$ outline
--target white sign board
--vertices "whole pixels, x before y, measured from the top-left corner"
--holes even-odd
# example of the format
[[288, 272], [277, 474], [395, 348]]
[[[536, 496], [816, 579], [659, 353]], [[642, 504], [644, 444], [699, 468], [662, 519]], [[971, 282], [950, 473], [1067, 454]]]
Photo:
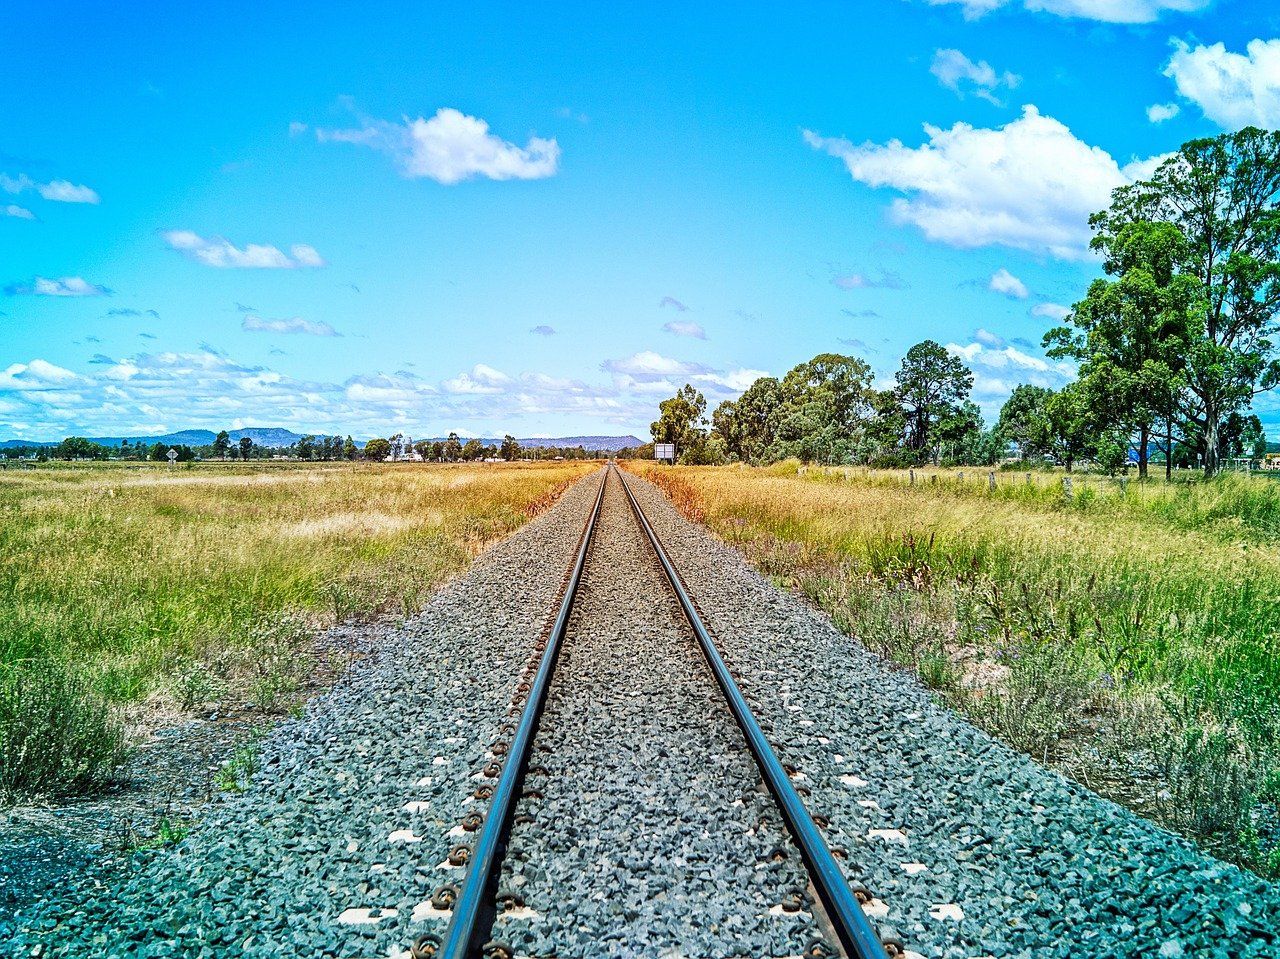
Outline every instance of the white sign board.
[[178, 458], [178, 454], [176, 450], [170, 449], [166, 454], [168, 459], [172, 462]]
[[655, 443], [654, 448], [654, 459], [664, 459], [675, 460], [675, 445], [668, 443]]

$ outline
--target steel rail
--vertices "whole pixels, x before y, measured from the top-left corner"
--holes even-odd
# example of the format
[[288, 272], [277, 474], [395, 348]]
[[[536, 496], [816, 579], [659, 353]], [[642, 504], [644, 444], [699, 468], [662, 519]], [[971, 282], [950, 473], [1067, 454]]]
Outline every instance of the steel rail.
[[469, 862], [462, 889], [453, 907], [451, 919], [437, 953], [443, 959], [472, 959], [484, 945], [476, 939], [488, 932], [493, 911], [496, 888], [515, 805], [573, 604], [601, 508], [610, 470], [605, 469], [593, 509], [586, 525], [559, 611], [528, 693], [508, 754]]
[[885, 959], [886, 950], [864, 913], [835, 859], [737, 685], [727, 665], [717, 649], [660, 541], [642, 510], [621, 470], [616, 470], [633, 511], [646, 534], [692, 629], [774, 799], [782, 813], [788, 830], [799, 848], [812, 880], [842, 948], [851, 959]]

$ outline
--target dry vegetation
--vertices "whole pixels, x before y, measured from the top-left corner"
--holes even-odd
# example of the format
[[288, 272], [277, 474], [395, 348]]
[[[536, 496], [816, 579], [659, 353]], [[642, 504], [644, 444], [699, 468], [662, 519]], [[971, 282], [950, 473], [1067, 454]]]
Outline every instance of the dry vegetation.
[[939, 697], [1012, 745], [1228, 857], [1271, 877], [1280, 874], [1280, 746], [1280, 548], [1280, 484], [1225, 476], [1209, 484], [1114, 488], [1109, 496], [1080, 491], [1067, 503], [1058, 483], [1004, 484], [992, 492], [984, 482], [955, 483], [954, 474], [908, 486], [903, 476], [812, 469], [801, 475], [793, 462], [764, 470], [736, 467], [663, 469], [650, 464], [637, 467], [778, 582], [804, 594], [867, 647], [918, 675]]
[[415, 464], [251, 465], [206, 464], [186, 469], [105, 464], [0, 471], [0, 800], [92, 788], [108, 778], [125, 748], [120, 708], [145, 701], [190, 710], [232, 695], [279, 709], [315, 666], [308, 658], [314, 632], [336, 621], [376, 615], [408, 615], [421, 607], [439, 582], [459, 572], [484, 546], [512, 532], [593, 467], [592, 463], [439, 466]]

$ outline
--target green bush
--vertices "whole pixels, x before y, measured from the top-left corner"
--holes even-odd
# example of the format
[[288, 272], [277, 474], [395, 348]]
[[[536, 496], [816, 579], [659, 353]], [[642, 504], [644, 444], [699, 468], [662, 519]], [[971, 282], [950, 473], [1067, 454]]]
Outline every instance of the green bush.
[[56, 661], [26, 660], [0, 667], [0, 801], [15, 802], [40, 796], [90, 793], [108, 783], [126, 756], [124, 732], [108, 704]]

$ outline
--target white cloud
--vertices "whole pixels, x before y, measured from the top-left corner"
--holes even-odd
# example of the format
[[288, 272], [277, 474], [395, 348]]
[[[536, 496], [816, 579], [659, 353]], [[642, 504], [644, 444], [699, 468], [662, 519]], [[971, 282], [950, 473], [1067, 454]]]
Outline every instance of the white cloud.
[[986, 61], [974, 62], [958, 49], [938, 49], [931, 66], [931, 72], [943, 86], [963, 96], [965, 91], [962, 85], [966, 82], [971, 85], [974, 94], [996, 105], [1003, 105], [994, 92], [1002, 86], [1011, 90], [1021, 82], [1021, 77], [1008, 71], [1000, 74]]
[[1280, 39], [1265, 40], [1253, 39], [1247, 45], [1245, 54], [1228, 52], [1222, 42], [1192, 48], [1179, 39], [1174, 41], [1175, 51], [1164, 71], [1164, 75], [1173, 79], [1179, 95], [1197, 104], [1207, 117], [1225, 128], [1234, 129], [1249, 125], [1271, 128], [1280, 127]]
[[980, 328], [974, 331], [973, 338], [976, 342], [984, 346], [1002, 350], [1006, 345], [1006, 341], [1002, 337], [983, 328]]
[[0, 393], [19, 392], [39, 392], [62, 389], [80, 379], [75, 373], [41, 359], [33, 359], [29, 364], [14, 363], [0, 373]]
[[[1165, 12], [1195, 12], [1208, 6], [1213, 0], [1022, 0], [1022, 4], [1028, 11], [1049, 13], [1068, 18], [1087, 19], [1111, 23], [1147, 23], [1155, 21]], [[965, 19], [972, 20], [1017, 1], [1013, 0], [926, 0], [931, 5], [961, 5]]]
[[170, 248], [177, 250], [189, 258], [208, 266], [219, 268], [257, 268], [288, 269], [300, 267], [320, 267], [326, 264], [313, 247], [299, 243], [291, 247], [292, 258], [273, 245], [249, 244], [240, 249], [221, 237], [204, 238], [189, 230], [170, 230], [161, 234]]
[[513, 379], [505, 373], [484, 364], [476, 364], [470, 373], [464, 372], [444, 381], [442, 385], [446, 392], [464, 394], [494, 394], [503, 392], [514, 383]]
[[530, 329], [530, 333], [542, 336], [550, 336], [555, 335], [556, 332], [554, 328], [548, 325], [543, 324], [534, 327]]
[[290, 137], [296, 137], [306, 132], [308, 128], [308, 124], [298, 121], [292, 121], [288, 127], [288, 132]]
[[268, 320], [254, 315], [246, 315], [242, 321], [242, 330], [249, 332], [265, 332], [281, 334], [302, 334], [325, 337], [333, 337], [342, 336], [326, 322], [313, 322], [298, 317]]
[[29, 210], [15, 204], [10, 204], [0, 209], [0, 214], [9, 217], [23, 219], [35, 219], [34, 214]]
[[431, 119], [403, 117], [400, 123], [365, 118], [358, 129], [315, 130], [320, 142], [344, 142], [372, 147], [391, 155], [404, 177], [427, 178], [448, 186], [478, 176], [496, 180], [546, 178], [557, 173], [560, 150], [557, 140], [532, 137], [523, 148], [492, 134], [486, 121], [451, 108], [441, 108]]
[[11, 194], [16, 194], [29, 190], [35, 190], [43, 199], [59, 202], [99, 204], [101, 198], [94, 190], [84, 185], [76, 185], [66, 180], [54, 180], [47, 183], [39, 183], [26, 174], [19, 174], [16, 178], [0, 173], [0, 189]]
[[1172, 103], [1167, 104], [1154, 104], [1149, 106], [1146, 110], [1146, 115], [1150, 123], [1158, 124], [1176, 117], [1180, 111], [1179, 105]]
[[687, 305], [672, 296], [664, 296], [659, 303], [659, 308], [671, 307], [681, 312], [685, 312], [689, 309]]
[[4, 293], [11, 295], [28, 295], [62, 297], [77, 297], [109, 295], [111, 291], [104, 287], [92, 284], [79, 276], [54, 279], [36, 277], [28, 284], [13, 284], [5, 287]]
[[666, 332], [671, 333], [675, 335], [700, 339], [706, 339], [705, 331], [702, 326], [694, 322], [678, 321], [673, 320], [663, 325], [662, 329]]
[[1048, 318], [1055, 321], [1060, 321], [1069, 315], [1071, 312], [1070, 308], [1054, 303], [1046, 302], [1034, 305], [1030, 311], [1031, 315], [1035, 316]]
[[1004, 268], [1000, 268], [991, 277], [988, 284], [988, 289], [1015, 299], [1027, 299], [1031, 293], [1023, 282]]
[[995, 129], [976, 128], [961, 122], [948, 129], [924, 125], [929, 142], [913, 149], [894, 139], [884, 145], [869, 142], [857, 145], [841, 138], [824, 138], [806, 129], [803, 136], [808, 144], [842, 160], [853, 179], [874, 188], [889, 187], [909, 195], [893, 200], [889, 210], [894, 221], [919, 227], [929, 239], [964, 248], [998, 244], [1062, 258], [1085, 257], [1090, 238], [1087, 216], [1109, 205], [1110, 192], [1151, 167], [1154, 158], [1121, 166], [1106, 151], [1077, 139], [1065, 125], [1027, 104], [1019, 118]]
[[975, 380], [973, 395], [983, 405], [997, 407], [1010, 394], [1015, 386], [1022, 383], [1057, 389], [1074, 379], [1076, 374], [1075, 368], [1069, 363], [1053, 361], [1032, 355], [1009, 345], [993, 346], [977, 341], [964, 345], [949, 342], [945, 347], [948, 352], [964, 361], [974, 374]]
[[670, 376], [683, 376], [709, 372], [708, 368], [694, 363], [688, 363], [664, 356], [652, 351], [640, 351], [628, 357], [616, 360], [607, 360], [600, 365], [603, 371], [639, 378], [656, 378]]
[[303, 244], [296, 244], [289, 248], [298, 266], [315, 268], [325, 266], [325, 262], [313, 246]]
[[66, 180], [56, 180], [35, 187], [43, 199], [60, 202], [98, 204], [100, 200], [99, 195], [92, 189], [83, 185], [75, 185]]

